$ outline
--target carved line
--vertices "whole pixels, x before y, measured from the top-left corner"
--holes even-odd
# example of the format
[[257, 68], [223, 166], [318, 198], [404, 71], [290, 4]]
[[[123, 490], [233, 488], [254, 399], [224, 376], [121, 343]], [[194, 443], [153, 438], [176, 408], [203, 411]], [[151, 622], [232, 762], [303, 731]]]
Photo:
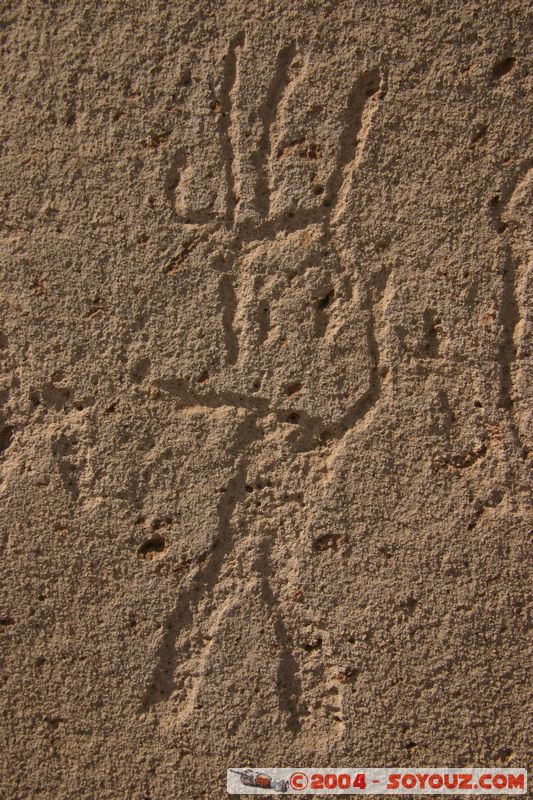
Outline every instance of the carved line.
[[268, 579], [263, 576], [262, 585], [262, 597], [271, 612], [271, 618], [277, 642], [280, 648], [277, 678], [278, 697], [280, 712], [286, 717], [288, 730], [296, 734], [302, 727], [302, 715], [308, 714], [307, 709], [303, 706], [301, 681], [299, 675], [299, 666], [293, 654], [294, 647], [279, 609], [278, 601], [273, 593]]
[[[236, 506], [245, 498], [246, 469], [247, 459], [243, 454], [236, 473], [229, 483], [219, 505], [219, 522], [216, 546], [198, 580], [202, 583], [200, 591], [193, 594], [187, 585], [181, 590], [174, 610], [167, 621], [166, 632], [158, 649], [156, 666], [142, 703], [142, 710], [146, 711], [162, 701], [170, 698], [175, 687], [175, 678], [179, 657], [177, 642], [180, 635], [193, 627], [195, 612], [203, 599], [218, 585], [223, 566], [233, 547], [233, 534], [231, 530], [231, 522]], [[291, 644], [268, 579], [268, 572], [263, 572], [262, 576], [262, 593], [266, 603], [271, 608], [273, 625], [281, 650], [278, 674], [278, 684], [280, 691], [280, 706], [286, 715], [288, 729], [296, 732], [302, 728], [302, 716], [308, 713], [302, 702], [302, 691], [298, 664], [293, 656]], [[345, 437], [378, 404], [382, 389], [374, 307], [385, 296], [389, 274], [382, 269], [368, 289], [366, 304], [368, 314], [367, 335], [373, 363], [369, 390], [346, 416], [343, 424], [336, 427], [337, 440], [327, 459], [328, 468], [337, 459]], [[215, 409], [226, 406], [256, 410], [255, 419], [272, 411], [265, 400], [254, 398], [246, 399], [229, 393], [223, 396], [212, 393], [197, 394], [188, 389], [183, 381], [172, 380], [161, 383], [161, 388], [176, 396], [180, 396], [182, 408], [198, 407]], [[182, 722], [192, 710], [202, 681], [202, 673], [195, 679], [177, 720]], [[208, 641], [196, 658], [201, 667], [206, 660], [212, 644]], [[213, 636], [223, 615], [214, 613], [209, 635]], [[261, 437], [255, 423], [247, 445]]]
[[[179, 595], [175, 609], [167, 622], [167, 630], [158, 649], [157, 663], [142, 705], [144, 711], [170, 697], [174, 689], [178, 657], [177, 640], [182, 632], [192, 627], [195, 613], [200, 603], [217, 585], [226, 557], [232, 550], [231, 520], [237, 504], [244, 496], [246, 465], [243, 457], [236, 474], [228, 486], [225, 497], [219, 505], [219, 542], [201, 576], [203, 587], [192, 602], [189, 587], [184, 587]], [[349, 187], [343, 191], [347, 178], [358, 167], [376, 106], [377, 75], [375, 71], [361, 78], [348, 98], [345, 127], [336, 168], [328, 184], [328, 195], [334, 202], [310, 213], [302, 209], [295, 220], [291, 214], [282, 215], [276, 220], [267, 220], [236, 244], [235, 259], [244, 244], [272, 238], [284, 227], [292, 231], [319, 222], [329, 221], [332, 211], [340, 200], [343, 207]], [[322, 443], [324, 434], [338, 441], [329, 454], [328, 463], [336, 459], [344, 438], [376, 405], [381, 395], [381, 381], [372, 294], [370, 288], [367, 299], [368, 313], [367, 340], [373, 363], [368, 390], [336, 426], [326, 426], [322, 420], [300, 413], [301, 427], [310, 433], [310, 449]], [[294, 57], [294, 45], [280, 51], [275, 75], [261, 113], [264, 131], [259, 162], [256, 202], [267, 217], [270, 207], [271, 130], [286, 84], [285, 78]], [[288, 725], [291, 730], [300, 730], [301, 686], [298, 675], [298, 668], [267, 576], [263, 576], [263, 597], [273, 610], [275, 631], [282, 650], [279, 668], [280, 703], [288, 715]], [[231, 97], [237, 77], [237, 48], [243, 45], [243, 37], [241, 33], [231, 43], [225, 66], [221, 92], [221, 136], [226, 155], [225, 164], [227, 190], [226, 217], [228, 226], [233, 225], [235, 204], [234, 154], [231, 132]], [[164, 382], [160, 387], [181, 398], [181, 407], [207, 407], [212, 409], [229, 406], [255, 411], [256, 418], [274, 413], [280, 422], [287, 422], [287, 413], [271, 407], [266, 399], [243, 397], [235, 393], [195, 393], [182, 381]], [[236, 308], [235, 293], [230, 275], [225, 273], [220, 282], [220, 292], [223, 303], [224, 325], [229, 363], [235, 363], [238, 358], [238, 343], [233, 327]], [[181, 718], [190, 712], [201, 682], [201, 675], [189, 693]], [[197, 657], [203, 664], [211, 646], [209, 642]], [[382, 297], [388, 276], [384, 274], [382, 287], [377, 287]], [[366, 97], [371, 97], [374, 102], [366, 108]]]
[[226, 215], [226, 224], [230, 227], [233, 223], [236, 203], [234, 166], [235, 156], [232, 135], [232, 96], [237, 82], [238, 64], [237, 50], [244, 45], [244, 34], [241, 32], [231, 40], [228, 52], [225, 57], [222, 82], [220, 92], [220, 120], [219, 124], [220, 130], [221, 146], [224, 159], [225, 169], [226, 193], [225, 203]]
[[255, 166], [257, 177], [255, 193], [255, 206], [260, 215], [265, 219], [269, 217], [270, 207], [271, 183], [272, 132], [280, 104], [290, 83], [289, 72], [295, 56], [296, 50], [294, 43], [290, 43], [289, 45], [281, 49], [278, 55], [273, 78], [269, 87], [266, 98], [259, 108], [259, 116], [262, 122], [262, 134], [258, 149], [252, 160]]
[[[265, 198], [267, 213], [261, 222], [253, 226], [244, 223], [236, 228], [236, 238], [238, 242], [248, 243], [274, 240], [278, 234], [298, 231], [316, 224], [338, 224], [344, 211], [353, 176], [360, 165], [372, 125], [372, 121], [380, 102], [386, 92], [386, 75], [381, 73], [377, 67], [366, 72], [359, 77], [347, 100], [347, 104], [342, 116], [344, 124], [335, 167], [326, 185], [325, 199], [322, 205], [312, 209], [300, 208], [282, 213], [273, 218], [267, 215], [270, 209], [270, 180], [260, 179], [260, 195]], [[290, 50], [280, 62], [285, 65], [293, 50]], [[279, 74], [275, 85], [284, 87]], [[280, 106], [281, 94], [276, 107]], [[271, 152], [267, 159], [271, 163]], [[273, 120], [268, 123], [272, 128]]]
[[166, 630], [157, 651], [155, 668], [141, 705], [143, 713], [163, 701], [169, 699], [175, 688], [175, 675], [178, 665], [179, 656], [177, 642], [180, 635], [192, 628], [195, 612], [203, 599], [213, 591], [218, 582], [227, 555], [231, 552], [233, 544], [233, 535], [231, 522], [236, 506], [245, 498], [246, 468], [246, 459], [242, 457], [236, 472], [229, 482], [218, 506], [218, 530], [211, 554], [205, 567], [197, 578], [197, 591], [192, 592], [190, 586], [186, 585], [179, 592], [175, 607], [166, 622]]
[[198, 696], [204, 680], [210, 652], [213, 646], [214, 638], [223, 619], [233, 607], [237, 605], [237, 601], [230, 596], [212, 614], [209, 621], [209, 632], [206, 643], [195, 657], [195, 662], [197, 665], [191, 686], [186, 693], [186, 698], [176, 716], [176, 723], [180, 724], [184, 722], [194, 709], [198, 700]]
[[238, 303], [231, 275], [225, 272], [220, 279], [219, 284], [219, 291], [222, 307], [222, 320], [227, 357], [227, 361], [231, 366], [237, 362], [239, 354], [239, 343], [238, 338], [234, 329], [234, 322]]
[[[500, 379], [500, 406], [508, 411], [512, 422], [513, 434], [517, 444], [521, 446], [519, 427], [515, 420], [513, 405], [514, 384], [513, 375], [513, 368], [517, 358], [517, 331], [522, 318], [519, 296], [519, 282], [523, 271], [520, 256], [514, 254], [512, 243], [507, 239], [502, 274], [502, 292], [499, 313], [499, 321], [502, 330], [499, 351]], [[509, 223], [505, 220], [506, 212], [512, 204], [513, 198], [517, 196], [530, 180], [532, 171], [531, 161], [527, 160], [523, 166], [514, 182], [506, 187], [493, 211], [493, 215], [497, 231], [503, 234], [506, 230]]]
[[[338, 422], [331, 424], [326, 423], [321, 417], [309, 415], [299, 410], [299, 420], [297, 424], [307, 441], [309, 450], [323, 448], [325, 442], [335, 442], [329, 460], [338, 452], [346, 435], [363, 422], [369, 413], [378, 403], [382, 395], [385, 372], [380, 362], [380, 349], [378, 344], [376, 330], [377, 326], [374, 309], [386, 296], [390, 272], [383, 268], [374, 278], [368, 287], [366, 298], [363, 308], [367, 311], [367, 342], [372, 363], [368, 388]], [[271, 405], [268, 399], [257, 395], [249, 396], [230, 391], [197, 391], [191, 388], [187, 382], [179, 378], [170, 378], [158, 381], [159, 388], [169, 396], [177, 398], [180, 409], [209, 409], [214, 410], [225, 407], [248, 410], [253, 413], [255, 420], [270, 415], [274, 415], [279, 423], [288, 423], [289, 411]]]
[[327, 196], [333, 197], [332, 210], [333, 221], [337, 220], [345, 210], [348, 194], [351, 187], [351, 179], [361, 162], [366, 143], [371, 129], [373, 117], [377, 109], [380, 100], [385, 94], [385, 80], [381, 77], [378, 69], [374, 68], [360, 76], [348, 98], [345, 116], [345, 125], [341, 140], [339, 157], [335, 171], [327, 188]]

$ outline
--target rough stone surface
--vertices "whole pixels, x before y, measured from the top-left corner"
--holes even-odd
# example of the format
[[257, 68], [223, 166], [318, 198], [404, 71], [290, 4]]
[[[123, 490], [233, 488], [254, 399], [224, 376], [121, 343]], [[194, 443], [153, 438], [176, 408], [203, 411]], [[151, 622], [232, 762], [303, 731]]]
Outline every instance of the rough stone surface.
[[268, 2], [89, 2], [5, 2], [2, 13], [2, 180], [0, 378], [0, 487], [3, 552], [1, 621], [4, 683], [2, 794], [8, 800], [152, 800], [225, 797], [225, 767], [232, 765], [291, 766], [527, 766], [527, 553], [531, 388], [531, 78], [528, 71], [529, 21], [526, 2]]

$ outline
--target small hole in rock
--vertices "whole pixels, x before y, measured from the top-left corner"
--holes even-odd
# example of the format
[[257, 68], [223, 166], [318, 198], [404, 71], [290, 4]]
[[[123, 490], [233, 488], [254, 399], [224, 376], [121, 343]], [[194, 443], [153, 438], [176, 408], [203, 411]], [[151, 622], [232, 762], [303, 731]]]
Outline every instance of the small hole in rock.
[[514, 57], [510, 56], [500, 61], [494, 65], [492, 72], [492, 76], [493, 80], [498, 80], [508, 73], [514, 68], [516, 61]]
[[286, 390], [287, 397], [295, 394], [301, 390], [302, 386], [301, 382], [297, 381], [296, 381], [287, 385]]
[[488, 128], [486, 124], [479, 124], [473, 133], [471, 139], [471, 143], [474, 144], [480, 141], [484, 138], [487, 132]]
[[325, 309], [330, 303], [334, 295], [333, 288], [328, 293], [317, 302], [317, 308], [321, 310]]
[[288, 414], [286, 418], [286, 421], [291, 424], [298, 424], [300, 420], [300, 415], [295, 412], [291, 412], [293, 413]]
[[147, 559], [152, 559], [165, 550], [166, 544], [164, 537], [161, 535], [156, 533], [140, 545], [138, 552], [139, 557]]
[[13, 429], [10, 425], [5, 425], [0, 431], [0, 454], [6, 451], [9, 447], [12, 441], [13, 435]]

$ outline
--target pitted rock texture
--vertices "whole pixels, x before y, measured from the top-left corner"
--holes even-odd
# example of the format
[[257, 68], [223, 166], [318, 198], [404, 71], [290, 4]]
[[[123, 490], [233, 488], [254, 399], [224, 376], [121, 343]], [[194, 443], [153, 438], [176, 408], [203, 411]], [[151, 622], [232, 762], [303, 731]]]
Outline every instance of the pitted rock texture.
[[1, 13], [3, 77], [0, 374], [0, 484], [2, 547], [3, 795], [8, 800], [162, 800], [166, 798], [224, 798], [227, 766], [527, 766], [528, 562], [532, 361], [532, 214], [530, 19], [526, 3], [266, 2], [95, 3], [88, 2], [6, 2]]

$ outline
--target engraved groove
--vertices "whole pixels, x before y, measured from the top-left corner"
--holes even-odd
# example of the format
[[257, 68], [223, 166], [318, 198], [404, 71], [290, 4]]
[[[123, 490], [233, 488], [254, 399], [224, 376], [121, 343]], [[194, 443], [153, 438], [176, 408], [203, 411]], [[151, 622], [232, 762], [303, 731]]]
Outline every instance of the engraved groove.
[[[512, 422], [512, 428], [516, 443], [520, 446], [520, 426], [515, 419], [515, 397], [516, 389], [514, 372], [518, 358], [519, 343], [519, 333], [524, 314], [520, 296], [523, 292], [523, 285], [526, 281], [526, 268], [524, 254], [518, 251], [513, 235], [513, 231], [508, 231], [512, 218], [511, 210], [515, 199], [526, 189], [532, 178], [533, 170], [530, 159], [523, 166], [514, 182], [507, 185], [491, 207], [491, 212], [497, 232], [505, 235], [505, 242], [502, 272], [502, 287], [499, 311], [499, 319], [501, 334], [498, 358], [500, 369], [500, 392], [499, 405], [508, 411]], [[517, 227], [522, 227], [518, 222]]]
[[233, 283], [233, 279], [229, 273], [226, 273], [221, 276], [219, 283], [219, 294], [222, 307], [222, 319], [227, 361], [231, 366], [237, 362], [239, 354], [239, 341], [234, 326], [234, 322], [237, 310], [237, 297]]
[[220, 108], [220, 119], [219, 123], [221, 144], [224, 162], [226, 189], [225, 206], [226, 223], [230, 227], [233, 223], [237, 199], [235, 193], [236, 178], [234, 174], [235, 156], [232, 133], [232, 118], [233, 102], [232, 98], [237, 81], [238, 65], [238, 49], [244, 45], [244, 33], [239, 33], [231, 42], [224, 61], [224, 66], [219, 98]]
[[326, 186], [326, 201], [331, 203], [332, 209], [339, 205], [339, 212], [343, 209], [350, 186], [349, 179], [360, 163], [371, 126], [372, 119], [378, 104], [381, 82], [379, 70], [376, 68], [365, 73], [357, 80], [348, 98], [346, 107], [343, 117], [343, 131], [341, 135], [339, 150], [336, 167]]
[[[142, 702], [142, 711], [146, 711], [155, 705], [170, 698], [175, 688], [175, 674], [178, 666], [179, 654], [177, 643], [179, 637], [193, 627], [195, 612], [200, 604], [216, 588], [226, 558], [232, 550], [233, 543], [232, 518], [237, 504], [245, 498], [246, 468], [246, 459], [242, 456], [234, 476], [230, 479], [218, 506], [218, 531], [205, 567], [195, 579], [196, 592], [192, 592], [188, 583], [180, 589], [175, 606], [166, 623], [166, 629], [156, 655], [156, 665]], [[254, 429], [248, 439], [252, 442], [259, 433]]]
[[[196, 620], [213, 592], [225, 589], [225, 565], [230, 556], [235, 557], [234, 517], [237, 506], [246, 498], [246, 474], [251, 444], [260, 437], [258, 422], [265, 417], [273, 417], [278, 425], [296, 425], [300, 431], [293, 452], [306, 452], [323, 463], [327, 473], [323, 482], [325, 491], [333, 479], [337, 460], [345, 449], [347, 436], [367, 424], [390, 382], [386, 368], [380, 363], [380, 318], [385, 304], [390, 271], [383, 269], [367, 283], [362, 308], [366, 318], [366, 344], [371, 364], [367, 389], [335, 423], [302, 410], [292, 413], [261, 395], [194, 387], [178, 376], [157, 381], [158, 388], [175, 403], [180, 413], [231, 408], [248, 411], [246, 418], [253, 427], [242, 447], [237, 467], [218, 506], [218, 530], [213, 547], [199, 557], [182, 583], [156, 655], [156, 665], [142, 702], [144, 712], [171, 698], [180, 699], [177, 720], [181, 724], [195, 707], [206, 669], [213, 639], [232, 601], [223, 603], [207, 613], [207, 633], [194, 644], [187, 644], [187, 635], [194, 633]], [[272, 138], [279, 110], [287, 90], [297, 48], [291, 43], [278, 52], [274, 74], [258, 113], [263, 128], [258, 146], [251, 158], [256, 174], [254, 205], [262, 221], [257, 224], [235, 222], [236, 184], [232, 118], [239, 68], [238, 49], [244, 45], [243, 33], [232, 40], [226, 57], [220, 91], [220, 137], [224, 160], [226, 190], [224, 227], [211, 227], [211, 234], [221, 233], [220, 241], [228, 257], [218, 284], [227, 364], [238, 365], [241, 352], [239, 338], [245, 339], [246, 330], [241, 331], [241, 316], [247, 320], [244, 297], [239, 297], [232, 276], [241, 256], [248, 258], [256, 248], [275, 242], [281, 236], [312, 228], [325, 234], [325, 243], [335, 249], [334, 228], [346, 208], [353, 177], [360, 164], [380, 99], [384, 96], [386, 79], [376, 67], [360, 76], [349, 95], [341, 118], [342, 127], [335, 167], [325, 187], [325, 203], [310, 210], [302, 207], [270, 217], [272, 184]], [[309, 712], [305, 704], [294, 643], [284, 621], [279, 602], [272, 588], [272, 537], [267, 537], [260, 543], [261, 557], [254, 560], [253, 572], [259, 573], [262, 599], [268, 609], [279, 649], [278, 670], [278, 702], [288, 730], [298, 734]], [[320, 337], [328, 335], [338, 303], [352, 299], [348, 268], [340, 268], [339, 275], [347, 284], [346, 291], [332, 286], [324, 296], [317, 298], [315, 332]], [[258, 308], [254, 309], [254, 330], [250, 331], [260, 347], [269, 337], [272, 297], [259, 297]], [[342, 689], [335, 683], [336, 700], [333, 709], [337, 721], [342, 724]], [[189, 683], [177, 685], [180, 663]], [[288, 386], [287, 395], [298, 395], [301, 383]], [[341, 253], [336, 254], [340, 266], [345, 262]], [[248, 286], [239, 275], [239, 287]]]
[[255, 195], [255, 206], [257, 210], [264, 219], [268, 218], [270, 210], [271, 179], [272, 137], [272, 129], [275, 122], [279, 106], [290, 82], [289, 77], [289, 70], [295, 56], [296, 50], [294, 43], [292, 43], [281, 49], [278, 55], [273, 78], [268, 90], [265, 101], [260, 107], [258, 112], [262, 123], [262, 133], [259, 146], [252, 159], [256, 170], [257, 177]]
[[299, 675], [299, 666], [293, 654], [294, 646], [280, 611], [278, 602], [274, 595], [266, 573], [262, 580], [262, 596], [265, 603], [270, 609], [272, 622], [277, 643], [280, 649], [279, 656], [277, 677], [278, 697], [279, 706], [281, 714], [286, 717], [287, 729], [293, 733], [299, 732], [302, 727], [302, 716], [308, 713], [306, 707], [302, 705], [302, 687]]

